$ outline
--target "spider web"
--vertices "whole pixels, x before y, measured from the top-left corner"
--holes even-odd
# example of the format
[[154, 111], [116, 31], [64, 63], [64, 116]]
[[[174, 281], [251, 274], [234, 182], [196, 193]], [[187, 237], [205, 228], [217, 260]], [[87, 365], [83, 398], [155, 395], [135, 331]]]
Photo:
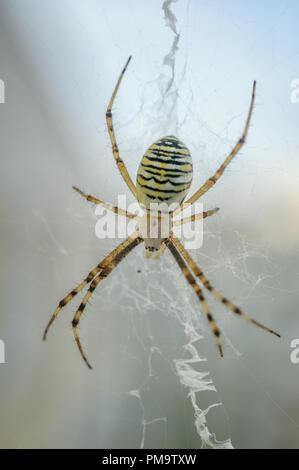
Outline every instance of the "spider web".
[[[218, 442], [215, 432], [210, 431], [207, 418], [210, 410], [222, 406], [221, 402], [215, 402], [216, 388], [206, 367], [207, 359], [200, 352], [200, 342], [203, 337], [201, 333], [201, 322], [198, 306], [191, 303], [189, 295], [183, 294], [181, 299], [175, 298], [162, 287], [155, 268], [155, 276], [144, 266], [145, 273], [142, 301], [135, 304], [135, 310], [140, 316], [146, 312], [150, 315], [153, 305], [147, 305], [147, 299], [157, 299], [157, 293], [160, 299], [155, 301], [155, 309], [162, 315], [169, 312], [183, 330], [187, 341], [182, 346], [174, 348], [173, 353], [174, 373], [185, 390], [192, 405], [194, 416], [194, 426], [200, 438], [202, 447], [221, 448], [233, 448], [230, 438]], [[179, 47], [180, 34], [177, 29], [177, 19], [171, 7], [178, 0], [165, 0], [162, 5], [166, 27], [170, 29], [173, 34], [173, 39], [170, 50], [164, 57], [162, 61], [161, 73], [156, 81], [160, 95], [151, 107], [148, 114], [152, 117], [150, 125], [151, 133], [155, 135], [159, 129], [160, 135], [166, 135], [174, 130], [175, 135], [179, 135], [181, 124], [179, 117], [179, 94], [176, 82], [176, 58]], [[142, 410], [142, 422], [143, 426], [141, 448], [145, 446], [147, 428], [157, 421], [148, 416], [142, 400], [143, 393], [148, 387], [152, 378], [155, 374], [152, 364], [152, 354], [164, 355], [162, 347], [150, 347], [148, 363], [148, 376], [139, 388], [130, 392], [139, 399]], [[174, 279], [173, 272], [173, 264], [166, 264], [165, 253], [158, 266], [159, 278], [164, 274], [173, 279], [178, 288], [178, 291], [183, 293], [187, 291], [186, 287], [178, 276]], [[200, 396], [201, 392], [208, 392], [210, 403], [203, 408], [200, 403]], [[185, 69], [177, 81], [182, 82], [185, 76]], [[161, 123], [161, 113], [164, 118]], [[134, 292], [130, 292], [133, 297]]]
[[[209, 371], [207, 358], [202, 352], [202, 341], [207, 332], [202, 330], [202, 318], [198, 304], [192, 296], [184, 278], [176, 271], [168, 253], [164, 254], [160, 261], [145, 259], [143, 246], [126, 260], [126, 267], [122, 266], [114, 277], [105, 287], [105, 293], [109, 299], [109, 310], [117, 311], [130, 319], [124, 353], [138, 363], [143, 356], [143, 365], [144, 377], [136, 387], [128, 391], [128, 395], [137, 399], [140, 407], [142, 425], [140, 447], [164, 447], [171, 439], [169, 434], [172, 418], [163, 389], [169, 381], [174, 389], [169, 392], [179, 395], [178, 406], [183, 406], [185, 413], [182, 418], [188, 429], [188, 437], [181, 440], [181, 446], [188, 447], [232, 448], [231, 439], [227, 436], [228, 422], [226, 414]], [[170, 49], [161, 60], [159, 75], [156, 79], [148, 82], [141, 98], [141, 106], [135, 119], [139, 117], [143, 120], [144, 141], [152, 142], [154, 137], [170, 134], [182, 135], [182, 129], [188, 125], [188, 106], [184, 103], [183, 116], [181, 110], [179, 87], [184, 83], [185, 76], [186, 60], [178, 78], [176, 74], [176, 62], [180, 44], [180, 35], [177, 29], [177, 19], [172, 9], [175, 0], [163, 1], [162, 8], [166, 27], [171, 31], [172, 37]], [[128, 286], [128, 270], [139, 277], [133, 288]], [[169, 327], [172, 332], [170, 339], [164, 336]], [[116, 291], [121, 303], [112, 300]], [[216, 429], [222, 429], [219, 433], [226, 437], [219, 438], [216, 434]], [[193, 421], [193, 430], [190, 430], [189, 420]], [[180, 295], [174, 295], [173, 288], [168, 286], [176, 286], [175, 291]], [[167, 279], [167, 284], [163, 287], [162, 279]], [[147, 101], [147, 94], [155, 98]], [[152, 437], [157, 432], [160, 439]], [[159, 330], [165, 334], [160, 337]]]
[[[206, 332], [202, 330], [202, 321], [196, 301], [192, 297], [184, 279], [179, 272], [175, 273], [172, 259], [166, 251], [160, 261], [154, 260], [145, 260], [143, 246], [127, 260], [126, 269], [120, 270], [112, 283], [106, 286], [105, 294], [109, 299], [111, 309], [117, 309], [120, 315], [129, 319], [126, 344], [123, 353], [137, 362], [142, 361], [142, 370], [144, 375], [137, 387], [126, 392], [137, 399], [142, 413], [142, 427], [140, 448], [153, 447], [151, 427], [161, 434], [157, 442], [161, 447], [166, 446], [169, 441], [169, 427], [173, 421], [164, 388], [171, 385], [169, 392], [178, 395], [178, 406], [183, 407], [186, 415], [182, 415], [184, 425], [188, 427], [188, 439], [182, 438], [183, 447], [188, 447], [187, 441], [193, 447], [232, 448], [231, 439], [217, 440], [216, 434], [208, 424], [210, 411], [222, 406], [208, 369], [207, 358], [203, 355], [201, 342]], [[187, 420], [194, 421], [194, 430], [200, 438], [198, 445]], [[128, 286], [128, 273], [138, 277], [133, 287]], [[176, 285], [179, 295], [175, 295], [167, 286]], [[121, 304], [114, 300], [116, 291], [120, 292]], [[228, 419], [222, 409], [222, 419]], [[167, 279], [167, 285], [163, 286], [162, 279]], [[201, 405], [201, 393], [203, 399]], [[170, 332], [169, 336], [164, 333]], [[183, 391], [181, 395], [180, 386]]]
[[[124, 352], [138, 361], [133, 345], [135, 341], [142, 346], [143, 363], [145, 376], [128, 394], [137, 399], [141, 410], [142, 425], [140, 447], [163, 446], [172, 441], [173, 425], [167, 399], [163, 399], [163, 385], [156, 385], [161, 382], [171, 387], [170, 394], [183, 393], [184, 398], [178, 399], [178, 406], [183, 406], [185, 411], [183, 421], [193, 422], [193, 429], [197, 436], [197, 441], [189, 427], [187, 441], [189, 445], [216, 448], [232, 448], [229, 419], [210, 372], [210, 353], [202, 353], [207, 350], [205, 339], [214, 340], [200, 312], [200, 308], [184, 279], [175, 269], [167, 252], [159, 262], [145, 260], [142, 246], [130, 259], [126, 260], [128, 270], [135, 278], [137, 270], [140, 279], [134, 285], [134, 289], [128, 287], [127, 279], [131, 277], [127, 270], [119, 270], [118, 281], [114, 280], [112, 292], [121, 292], [123, 304], [119, 307], [125, 317], [130, 311], [130, 326]], [[162, 5], [166, 28], [171, 32], [169, 49], [161, 59], [156, 77], [148, 81], [140, 94], [141, 105], [134, 117], [123, 124], [126, 128], [137, 121], [142, 130], [136, 133], [136, 141], [132, 145], [141, 151], [162, 135], [175, 134], [191, 145], [191, 154], [201, 153], [206, 161], [229, 151], [236, 137], [231, 138], [226, 128], [220, 133], [213, 130], [192, 111], [193, 92], [188, 83], [188, 52], [181, 47], [182, 32], [178, 30], [178, 21], [174, 11], [176, 1], [166, 0]], [[205, 231], [205, 243], [211, 247], [202, 253], [194, 255], [208, 276], [227, 272], [239, 289], [238, 306], [249, 299], [264, 300], [267, 295], [261, 294], [260, 287], [275, 280], [280, 273], [277, 264], [271, 260], [271, 254], [264, 245], [250, 242], [236, 229], [228, 230], [220, 218], [213, 222], [209, 222], [210, 231]], [[225, 344], [238, 359], [242, 358], [242, 348], [233, 344], [223, 328], [224, 322], [218, 319]], [[171, 330], [171, 338], [159, 337], [160, 331]], [[207, 298], [214, 311], [219, 311], [219, 305]], [[223, 280], [218, 290], [226, 293], [225, 284]], [[230, 124], [244, 120], [237, 115]], [[123, 154], [126, 161], [130, 160], [130, 148], [129, 152]], [[196, 134], [196, 128], [200, 128], [200, 140]], [[210, 176], [211, 169], [206, 169], [206, 178]], [[209, 142], [209, 149], [203, 144], [199, 142]], [[160, 404], [153, 407], [153, 402]], [[114, 297], [112, 293], [108, 302]]]
[[[13, 132], [7, 113], [3, 120], [3, 141], [10, 152], [3, 169], [10, 175], [2, 181], [9, 197], [2, 200], [7, 226], [11, 225], [13, 246], [7, 244], [5, 277], [14, 281], [2, 296], [5, 304], [1, 334], [7, 346], [15, 347], [18, 368], [12, 368], [10, 351], [2, 389], [7, 401], [2, 401], [3, 429], [0, 439], [4, 446], [57, 447], [231, 448], [232, 444], [265, 447], [295, 443], [298, 430], [297, 382], [289, 368], [287, 344], [297, 327], [298, 274], [298, 238], [295, 228], [298, 218], [297, 146], [292, 163], [292, 132], [280, 139], [280, 126], [272, 143], [276, 121], [262, 112], [273, 104], [272, 116], [287, 108], [282, 99], [267, 95], [267, 68], [260, 77], [250, 77], [255, 64], [258, 71], [267, 56], [269, 71], [282, 72], [268, 53], [255, 61], [258, 38], [242, 45], [239, 62], [227, 55], [234, 49], [229, 41], [219, 48], [219, 40], [209, 49], [210, 28], [217, 16], [213, 4], [222, 10], [224, 26], [238, 8], [250, 8], [239, 2], [201, 2], [178, 1], [144, 2], [138, 13], [138, 24], [147, 26], [142, 7], [153, 8], [149, 31], [136, 31], [130, 39], [121, 10], [123, 2], [107, 4], [91, 0], [87, 2], [44, 2], [39, 18], [38, 2], [28, 0], [25, 7], [14, 1], [1, 5], [6, 24], [11, 26], [7, 50], [18, 49], [16, 64], [9, 55], [11, 98], [4, 111], [12, 110]], [[190, 253], [216, 289], [255, 318], [284, 334], [286, 341], [279, 343], [241, 321], [206, 294], [207, 301], [222, 334], [225, 360], [218, 358], [217, 347], [197, 299], [167, 251], [159, 261], [146, 259], [141, 245], [95, 291], [79, 325], [79, 335], [87, 355], [95, 369], [91, 372], [84, 369], [69, 326], [83, 293], [77, 297], [62, 311], [45, 345], [41, 344], [42, 330], [58, 302], [98, 262], [119, 242], [96, 239], [93, 231], [97, 218], [92, 207], [71, 192], [72, 183], [106, 201], [117, 205], [116, 192], [129, 193], [113, 163], [104, 117], [107, 102], [122, 64], [131, 52], [134, 56], [114, 106], [114, 123], [121, 154], [133, 179], [139, 161], [146, 148], [162, 135], [175, 134], [189, 146], [195, 164], [193, 191], [213, 173], [238, 138], [248, 110], [251, 78], [266, 83], [258, 98], [246, 148], [204, 200], [204, 210], [220, 207], [221, 211], [204, 223], [204, 247]], [[231, 31], [247, 27], [247, 15], [235, 14]], [[276, 36], [273, 18], [262, 31], [262, 39]], [[269, 208], [278, 215], [276, 225], [266, 224]], [[231, 82], [235, 101], [221, 100], [221, 93], [228, 93]], [[19, 169], [18, 191], [12, 193], [10, 184]], [[287, 188], [283, 201], [273, 198], [280, 187]], [[198, 10], [204, 14], [208, 10], [209, 25], [196, 16]], [[240, 86], [234, 80], [236, 62], [243, 64], [238, 71]], [[292, 179], [287, 176], [287, 165], [294, 169]], [[260, 199], [266, 186], [270, 195]], [[65, 16], [57, 14], [57, 8], [64, 8]], [[230, 32], [223, 27], [218, 38]], [[96, 46], [102, 41], [102, 56]], [[209, 58], [200, 56], [208, 48]]]

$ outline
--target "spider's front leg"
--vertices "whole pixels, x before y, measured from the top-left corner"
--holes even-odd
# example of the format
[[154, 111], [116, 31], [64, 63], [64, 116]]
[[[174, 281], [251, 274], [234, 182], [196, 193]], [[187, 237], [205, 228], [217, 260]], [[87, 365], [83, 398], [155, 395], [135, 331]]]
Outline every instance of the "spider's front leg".
[[100, 274], [94, 278], [73, 319], [72, 324], [73, 331], [75, 339], [81, 355], [88, 368], [92, 368], [83, 351], [79, 338], [77, 331], [78, 324], [80, 320], [82, 314], [87, 304], [89, 299], [99, 283], [99, 282], [108, 277], [108, 276], [125, 257], [137, 246], [144, 241], [140, 236], [139, 232], [136, 232], [124, 242], [117, 247], [107, 258], [109, 259]]
[[218, 347], [221, 357], [223, 357], [223, 353], [220, 336], [220, 332], [216, 324], [210, 311], [202, 291], [184, 260], [177, 249], [172, 240], [172, 238], [168, 238], [165, 242], [166, 245], [169, 249], [174, 258], [186, 279], [193, 289], [198, 297], [203, 310], [208, 320], [211, 329], [216, 338], [217, 343]]
[[94, 277], [102, 270], [104, 266], [101, 261], [96, 267], [95, 267], [81, 283], [62, 299], [59, 303], [54, 313], [50, 319], [45, 329], [43, 336], [43, 340], [46, 340], [47, 334], [50, 327], [58, 315], [62, 308], [66, 306], [87, 284], [91, 282]]
[[[172, 234], [172, 231], [173, 227], [179, 226], [187, 223], [191, 223], [197, 220], [203, 219], [207, 217], [211, 216], [217, 212], [218, 212], [219, 208], [215, 208], [214, 210], [205, 211], [201, 213], [194, 214], [191, 216], [183, 218], [176, 220], [172, 220], [172, 213], [171, 216], [170, 230], [171, 230], [170, 234]], [[156, 259], [160, 259], [164, 252], [166, 248], [166, 240], [164, 240], [161, 244], [161, 245], [156, 255]]]
[[79, 285], [63, 298], [59, 303], [56, 310], [50, 319], [48, 323], [44, 332], [43, 339], [45, 340], [49, 329], [63, 307], [65, 307], [70, 301], [75, 296], [88, 284], [94, 279], [96, 275], [106, 267], [121, 251], [125, 251], [132, 241], [138, 236], [138, 232], [136, 232], [129, 237], [125, 240], [119, 245], [98, 264]]
[[278, 337], [281, 335], [245, 314], [241, 309], [236, 306], [214, 289], [204, 274], [199, 268], [190, 255], [179, 240], [172, 236], [171, 240], [181, 255], [192, 270], [195, 276], [201, 281], [204, 286], [217, 300], [221, 302], [229, 309], [234, 313], [248, 321], [265, 330], [273, 334]]

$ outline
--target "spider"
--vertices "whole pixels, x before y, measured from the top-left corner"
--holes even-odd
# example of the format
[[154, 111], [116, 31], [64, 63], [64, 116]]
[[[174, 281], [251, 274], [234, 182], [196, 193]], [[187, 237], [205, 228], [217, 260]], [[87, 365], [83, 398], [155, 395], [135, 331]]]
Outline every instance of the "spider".
[[[158, 259], [167, 247], [184, 276], [196, 294], [216, 339], [220, 355], [223, 356], [220, 333], [207, 304], [202, 289], [195, 278], [218, 300], [238, 316], [279, 337], [280, 335], [247, 315], [212, 287], [209, 281], [179, 240], [173, 233], [173, 227], [211, 216], [218, 211], [218, 208], [176, 220], [172, 218], [196, 201], [212, 187], [222, 175], [225, 169], [243, 146], [247, 136], [255, 100], [256, 80], [253, 84], [250, 106], [243, 133], [231, 152], [213, 176], [208, 179], [187, 201], [183, 203], [191, 184], [193, 172], [191, 155], [187, 147], [178, 138], [171, 135], [160, 139], [151, 145], [142, 158], [139, 167], [135, 186], [119, 153], [112, 120], [112, 107], [121, 82], [132, 56], [130, 56], [125, 65], [119, 77], [106, 111], [106, 121], [111, 142], [113, 155], [121, 175], [132, 193], [146, 213], [143, 218], [86, 194], [77, 187], [72, 188], [88, 201], [101, 205], [117, 214], [133, 219], [137, 219], [139, 223], [138, 229], [121, 243], [96, 266], [79, 285], [60, 301], [45, 330], [43, 338], [45, 340], [49, 328], [63, 307], [86, 286], [90, 285], [72, 320], [72, 326], [74, 337], [82, 357], [88, 367], [92, 368], [83, 351], [77, 331], [78, 324], [89, 299], [99, 283], [105, 279], [135, 247], [145, 242], [146, 253], [148, 258], [155, 251]], [[169, 210], [169, 229], [166, 237], [162, 237], [161, 230], [156, 237], [150, 237], [151, 233], [147, 230], [155, 225], [162, 225], [163, 213], [159, 211], [158, 216], [152, 216], [151, 203], [162, 203], [170, 208], [172, 204], [176, 204], [176, 210]], [[144, 221], [150, 222], [144, 230]]]

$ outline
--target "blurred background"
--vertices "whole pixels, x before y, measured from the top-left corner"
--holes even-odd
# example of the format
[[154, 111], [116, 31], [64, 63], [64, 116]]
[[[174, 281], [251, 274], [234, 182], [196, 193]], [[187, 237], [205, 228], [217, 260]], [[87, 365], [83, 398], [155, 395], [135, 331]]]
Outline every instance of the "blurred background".
[[[291, 341], [299, 337], [298, 306], [299, 165], [298, 158], [299, 93], [294, 88], [299, 77], [298, 4], [297, 0], [232, 0], [124, 1], [81, 0], [0, 0], [0, 77], [5, 96], [0, 105], [1, 188], [0, 207], [1, 295], [0, 337], [5, 343], [5, 364], [0, 364], [0, 448], [198, 448], [202, 446], [248, 448], [299, 448], [299, 364], [291, 363]], [[130, 54], [134, 55], [115, 101], [114, 122], [120, 152], [134, 181], [142, 154], [154, 140], [171, 133], [177, 135], [192, 151], [194, 166], [192, 193], [215, 172], [240, 136], [245, 123], [253, 80], [257, 80], [256, 104], [246, 144], [214, 188], [201, 199], [205, 210], [220, 207], [219, 213], [204, 221], [203, 248], [190, 252], [215, 287], [248, 314], [282, 334], [281, 340], [230, 313], [207, 293], [207, 300], [223, 336], [224, 358], [219, 357], [216, 343], [193, 292], [166, 251], [160, 261], [146, 260], [143, 246], [137, 248], [96, 290], [82, 317], [78, 332], [94, 370], [88, 370], [81, 359], [71, 331], [71, 321], [82, 296], [76, 297], [61, 313], [43, 344], [42, 333], [57, 305], [120, 240], [101, 240], [95, 237], [96, 209], [72, 190], [72, 184], [107, 202], [117, 204], [117, 194], [127, 194], [129, 204], [133, 200], [114, 163], [104, 113], [121, 69]]]

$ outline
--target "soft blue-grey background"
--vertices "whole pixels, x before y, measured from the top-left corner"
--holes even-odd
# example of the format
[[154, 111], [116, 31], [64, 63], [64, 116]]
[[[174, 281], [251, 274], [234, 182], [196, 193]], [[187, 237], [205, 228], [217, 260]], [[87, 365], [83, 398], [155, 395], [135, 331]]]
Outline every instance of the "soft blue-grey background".
[[[1, 192], [0, 205], [1, 300], [0, 337], [6, 343], [6, 364], [0, 364], [0, 447], [162, 447], [196, 448], [202, 444], [196, 432], [188, 392], [180, 383], [173, 362], [190, 356], [182, 347], [188, 342], [182, 322], [191, 311], [198, 315], [196, 326], [204, 338], [194, 343], [199, 355], [208, 361], [194, 364], [195, 370], [209, 371], [218, 392], [198, 392], [198, 406], [221, 402], [224, 406], [211, 409], [207, 417], [209, 427], [219, 440], [231, 439], [234, 447], [263, 448], [299, 447], [299, 366], [290, 362], [290, 340], [299, 337], [298, 306], [299, 165], [298, 160], [299, 103], [291, 103], [291, 81], [299, 78], [298, 2], [294, 0], [239, 1], [235, 0], [180, 0], [171, 4], [180, 38], [175, 56], [175, 80], [167, 95], [164, 91], [172, 70], [163, 62], [173, 45], [174, 33], [165, 21], [161, 1], [42, 0], [0, 0], [0, 78], [5, 82], [5, 103], [0, 105]], [[204, 247], [192, 254], [217, 288], [249, 314], [283, 334], [280, 340], [233, 316], [206, 294], [223, 335], [225, 357], [219, 359], [217, 347], [192, 292], [167, 252], [159, 262], [145, 260], [142, 248], [133, 253], [96, 292], [81, 322], [79, 332], [94, 370], [85, 368], [74, 343], [70, 323], [80, 299], [73, 299], [54, 326], [45, 344], [41, 341], [42, 331], [59, 300], [81, 280], [118, 241], [96, 239], [94, 228], [97, 219], [93, 208], [71, 191], [73, 184], [106, 201], [117, 203], [117, 193], [126, 193], [133, 201], [114, 164], [105, 123], [105, 110], [121, 68], [130, 53], [134, 56], [115, 103], [114, 122], [121, 153], [134, 180], [141, 155], [154, 140], [170, 132], [178, 135], [191, 149], [194, 161], [193, 191], [215, 171], [240, 135], [246, 117], [253, 79], [257, 80], [256, 104], [247, 144], [215, 187], [202, 200], [205, 208], [221, 207], [220, 213], [205, 222]]]

